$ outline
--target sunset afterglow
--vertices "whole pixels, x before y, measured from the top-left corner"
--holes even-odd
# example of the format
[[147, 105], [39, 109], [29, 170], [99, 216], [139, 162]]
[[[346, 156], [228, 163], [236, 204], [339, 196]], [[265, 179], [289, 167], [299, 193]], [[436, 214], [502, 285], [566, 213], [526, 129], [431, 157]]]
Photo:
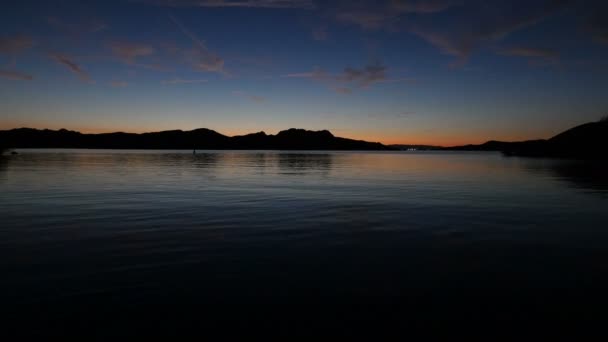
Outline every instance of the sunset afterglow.
[[23, 127], [78, 130], [84, 132], [187, 130], [206, 127], [230, 136], [261, 131], [273, 133], [292, 127], [315, 130], [328, 129], [336, 135], [381, 142], [443, 145], [485, 142], [489, 139], [522, 140], [549, 137], [571, 126], [600, 118], [607, 111], [606, 25], [596, 17], [606, 5], [563, 1], [499, 1], [488, 7], [484, 1], [386, 1], [381, 5], [371, 1], [316, 2], [311, 0], [274, 1], [124, 0], [80, 2], [70, 0], [49, 2], [21, 1], [2, 13], [2, 34], [0, 38], [0, 129]]

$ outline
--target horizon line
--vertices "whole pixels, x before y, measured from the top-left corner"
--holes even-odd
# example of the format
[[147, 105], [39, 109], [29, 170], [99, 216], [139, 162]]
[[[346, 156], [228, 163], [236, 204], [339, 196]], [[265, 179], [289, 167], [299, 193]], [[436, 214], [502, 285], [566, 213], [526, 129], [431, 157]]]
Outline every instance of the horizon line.
[[378, 141], [372, 141], [356, 138], [351, 138], [344, 136], [337, 136], [329, 129], [310, 129], [293, 127], [279, 130], [276, 134], [270, 134], [263, 130], [249, 133], [233, 135], [228, 135], [207, 127], [201, 127], [188, 130], [180, 129], [171, 129], [152, 131], [130, 132], [119, 130], [115, 131], [95, 132], [86, 132], [64, 128], [55, 129], [45, 128], [38, 128], [22, 126], [23, 127], [18, 127], [6, 129], [0, 129], [0, 131], [22, 130], [25, 129], [43, 131], [53, 131], [57, 132], [62, 131], [72, 132], [85, 135], [121, 134], [133, 134], [138, 135], [158, 133], [169, 132], [191, 132], [199, 130], [208, 130], [230, 138], [262, 133], [271, 136], [275, 136], [281, 132], [292, 130], [302, 130], [312, 132], [328, 132], [335, 137], [381, 144], [385, 146], [399, 146], [397, 145], [411, 146], [447, 147], [452, 147], [443, 145], [431, 144], [409, 143], [385, 143]]
[[[472, 145], [480, 145], [491, 141], [508, 142], [515, 142], [535, 140], [546, 140], [546, 137], [541, 138], [505, 139], [485, 138], [480, 138], [478, 143], [473, 142], [429, 143], [412, 143], [394, 142], [388, 143], [377, 140], [361, 138], [353, 138], [346, 136], [341, 136], [335, 135], [331, 129], [313, 129], [292, 127], [285, 129], [278, 129], [275, 134], [269, 134], [264, 130], [228, 135], [217, 130], [205, 127], [201, 127], [189, 129], [166, 129], [138, 131], [137, 130], [129, 132], [124, 130], [101, 131], [84, 129], [80, 130], [69, 129], [64, 127], [55, 129], [49, 128], [35, 128], [35, 126], [23, 126], [19, 127], [0, 129], [0, 131], [7, 131], [23, 129], [37, 130], [42, 131], [46, 130], [51, 131], [63, 131], [73, 132], [85, 135], [92, 135], [115, 134], [121, 133], [124, 134], [133, 134], [137, 135], [168, 132], [190, 132], [198, 130], [208, 130], [229, 138], [243, 136], [260, 133], [263, 133], [267, 135], [274, 136], [281, 132], [293, 129], [315, 132], [319, 132], [326, 131], [331, 133], [335, 137], [381, 144], [385, 146], [422, 146], [444, 148]], [[341, 131], [335, 129], [333, 131]]]

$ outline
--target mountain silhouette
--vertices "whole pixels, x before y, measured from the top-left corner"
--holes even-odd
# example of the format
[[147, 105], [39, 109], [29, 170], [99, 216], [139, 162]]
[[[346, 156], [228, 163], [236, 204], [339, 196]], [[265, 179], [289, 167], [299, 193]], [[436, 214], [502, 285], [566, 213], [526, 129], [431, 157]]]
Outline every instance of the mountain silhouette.
[[450, 150], [455, 151], [500, 151], [509, 156], [545, 157], [608, 160], [608, 118], [600, 121], [588, 123], [575, 127], [546, 140], [533, 140], [518, 142], [489, 141], [483, 144], [446, 147], [415, 145], [396, 145], [386, 146], [377, 142], [370, 142], [337, 137], [327, 130], [315, 131], [294, 128], [282, 131], [275, 135], [270, 135], [262, 132], [230, 137], [209, 129], [202, 128], [189, 131], [175, 130], [140, 134], [119, 132], [98, 134], [87, 134], [63, 129], [57, 130], [23, 128], [0, 131], [0, 148], [77, 148], [100, 149], [194, 149], [295, 150], [400, 150], [409, 148]]
[[559, 134], [547, 140], [532, 140], [520, 142], [512, 142], [490, 141], [480, 145], [469, 145], [444, 148], [446, 150], [475, 151], [500, 151], [509, 156], [544, 157], [584, 159], [608, 160], [608, 120], [604, 119], [600, 121], [588, 123], [580, 125]]
[[12, 148], [77, 148], [100, 149], [222, 149], [266, 149], [289, 150], [386, 150], [391, 149], [383, 144], [337, 137], [327, 130], [319, 131], [310, 131], [302, 129], [291, 129], [282, 131], [275, 135], [269, 135], [263, 132], [231, 137], [223, 135], [212, 130], [202, 128], [190, 131], [177, 130], [138, 134], [121, 132], [98, 134], [87, 134], [63, 129], [59, 130], [42, 130], [27, 128], [21, 128], [12, 130], [0, 131], [0, 145]]

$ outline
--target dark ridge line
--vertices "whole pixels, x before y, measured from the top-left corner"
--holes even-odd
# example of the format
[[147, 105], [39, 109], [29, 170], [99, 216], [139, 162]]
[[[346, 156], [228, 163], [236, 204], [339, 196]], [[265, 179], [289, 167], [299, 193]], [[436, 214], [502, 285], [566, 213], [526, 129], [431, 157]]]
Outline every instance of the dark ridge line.
[[268, 135], [262, 132], [230, 137], [206, 128], [197, 129], [190, 131], [175, 130], [146, 133], [126, 133], [122, 132], [93, 134], [87, 134], [63, 129], [59, 130], [42, 130], [27, 128], [21, 128], [12, 130], [0, 131], [0, 145], [9, 148], [70, 148], [103, 149], [161, 149], [192, 150], [221, 149], [266, 150], [391, 150], [391, 148], [380, 143], [336, 137], [328, 130], [312, 131], [301, 129], [291, 129], [282, 131], [275, 135]]

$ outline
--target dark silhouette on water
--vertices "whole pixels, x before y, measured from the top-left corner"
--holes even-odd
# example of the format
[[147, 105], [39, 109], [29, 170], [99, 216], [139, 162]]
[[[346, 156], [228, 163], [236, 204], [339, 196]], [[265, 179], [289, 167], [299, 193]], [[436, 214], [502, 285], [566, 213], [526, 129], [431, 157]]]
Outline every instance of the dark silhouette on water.
[[0, 147], [0, 156], [2, 156], [6, 154], [14, 155], [18, 155], [18, 152], [14, 151], [12, 151], [9, 149], [4, 147]]
[[489, 141], [480, 145], [469, 145], [445, 148], [447, 150], [474, 151], [500, 151], [509, 156], [542, 157], [582, 159], [603, 160], [608, 160], [608, 151], [606, 148], [608, 145], [608, 117], [596, 122], [588, 123], [575, 127], [557, 135], [547, 140], [533, 140], [521, 142], [511, 142]]
[[538, 173], [548, 175], [571, 187], [582, 189], [604, 196], [608, 195], [608, 169], [608, 162], [604, 161], [568, 160], [552, 160], [545, 163], [531, 164], [525, 169], [533, 173]]
[[288, 150], [386, 150], [391, 149], [380, 143], [376, 143], [336, 137], [327, 130], [319, 131], [311, 131], [300, 129], [291, 129], [282, 131], [275, 135], [268, 135], [262, 132], [240, 136], [229, 137], [208, 129], [198, 129], [191, 131], [184, 131], [178, 130], [139, 134], [126, 133], [88, 134], [62, 129], [58, 131], [22, 128], [4, 131], [0, 131], [0, 143], [17, 148], [75, 148], [110, 149], [193, 149], [193, 154], [202, 149], [242, 149], [246, 150], [257, 149]]

